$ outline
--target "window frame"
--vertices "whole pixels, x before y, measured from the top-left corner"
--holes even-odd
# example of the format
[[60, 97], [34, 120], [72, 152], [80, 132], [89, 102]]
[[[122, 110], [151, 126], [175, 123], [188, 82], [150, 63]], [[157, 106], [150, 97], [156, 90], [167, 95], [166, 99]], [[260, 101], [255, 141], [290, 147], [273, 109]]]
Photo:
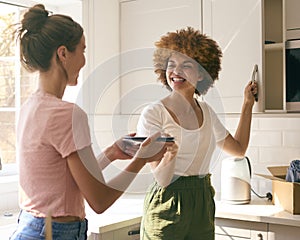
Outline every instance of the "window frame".
[[[21, 64], [19, 58], [19, 48], [17, 47], [16, 46], [14, 56], [6, 57], [2, 57], [1, 55], [0, 60], [1, 60], [14, 63], [14, 71], [15, 77], [14, 86], [15, 94], [14, 105], [15, 106], [11, 107], [0, 106], [0, 114], [3, 112], [14, 112], [15, 123], [15, 127], [18, 119], [21, 105]], [[17, 175], [18, 173], [18, 169], [17, 164], [18, 160], [16, 155], [16, 161], [13, 163], [3, 163], [3, 161], [1, 161], [1, 163], [0, 178], [4, 178], [2, 177]], [[18, 8], [25, 8], [27, 7], [21, 5], [15, 4], [13, 4], [9, 1], [0, 1], [0, 4], [7, 4], [10, 6], [14, 6]], [[15, 12], [19, 13], [18, 14], [15, 19], [20, 18], [20, 10]], [[15, 150], [17, 150], [16, 148], [17, 144], [16, 143], [16, 138], [15, 141]], [[14, 180], [15, 182], [15, 178], [13, 178]]]
[[[21, 64], [19, 58], [19, 49], [20, 48], [16, 47], [15, 55], [13, 56], [11, 61], [14, 61], [14, 65], [16, 69], [18, 69], [15, 73], [15, 102], [14, 107], [4, 107], [0, 106], [0, 114], [3, 112], [15, 112], [15, 127], [18, 120], [19, 116], [20, 109], [22, 104], [21, 93]], [[65, 11], [71, 11], [71, 13], [65, 13], [68, 15], [72, 16], [72, 11], [68, 5], [59, 5], [59, 1], [56, 2], [57, 5], [51, 5], [53, 1], [49, 0], [32, 1], [30, 0], [5, 0], [0, 2], [1, 5], [7, 4], [11, 6], [15, 6], [21, 8], [29, 8], [35, 4], [40, 3], [44, 4], [48, 10], [53, 11], [64, 14]], [[13, 163], [4, 163], [2, 159], [2, 168], [0, 171], [0, 183], [7, 180], [2, 179], [5, 178], [14, 179], [15, 182], [15, 178], [10, 178], [11, 176], [18, 175], [18, 158], [16, 153], [16, 161]], [[63, 99], [67, 101], [74, 102], [78, 99], [78, 95], [82, 82], [82, 73], [80, 73], [79, 78], [79, 82], [78, 86], [70, 87], [66, 87], [66, 93], [63, 98]], [[81, 12], [80, 20], [73, 18], [80, 23], [82, 23], [82, 12]], [[69, 0], [75, 2], [81, 2], [81, 10], [82, 8], [82, 1], [78, 0]], [[15, 138], [15, 149], [17, 152], [17, 144]], [[8, 57], [0, 57], [0, 59]], [[0, 152], [0, 158], [1, 156], [1, 150]], [[0, 195], [1, 193], [1, 187], [0, 189]]]

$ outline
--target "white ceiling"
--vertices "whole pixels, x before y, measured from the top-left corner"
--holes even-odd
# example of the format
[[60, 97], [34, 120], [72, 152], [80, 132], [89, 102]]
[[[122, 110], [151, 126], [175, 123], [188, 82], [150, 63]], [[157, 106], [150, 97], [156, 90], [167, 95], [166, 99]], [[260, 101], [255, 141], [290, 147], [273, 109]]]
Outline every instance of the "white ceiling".
[[41, 3], [47, 6], [59, 7], [62, 6], [68, 6], [68, 5], [72, 6], [72, 4], [76, 4], [82, 2], [82, 0], [6, 0], [2, 2], [6, 2], [10, 4], [15, 4], [21, 6], [31, 6], [35, 4]]
[[73, 3], [80, 2], [83, 0], [34, 0], [35, 2], [40, 3], [47, 5], [58, 6], [63, 6], [72, 4]]

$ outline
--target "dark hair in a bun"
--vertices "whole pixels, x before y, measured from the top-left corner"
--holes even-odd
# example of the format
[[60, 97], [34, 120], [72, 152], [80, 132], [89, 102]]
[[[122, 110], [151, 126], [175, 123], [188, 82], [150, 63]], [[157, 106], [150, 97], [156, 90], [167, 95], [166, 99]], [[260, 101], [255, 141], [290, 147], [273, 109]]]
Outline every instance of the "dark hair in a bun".
[[24, 14], [24, 17], [21, 23], [22, 23], [22, 27], [26, 30], [31, 33], [39, 33], [47, 20], [49, 13], [42, 4], [39, 4], [29, 9], [29, 11]]
[[20, 54], [21, 62], [25, 68], [31, 71], [46, 71], [50, 68], [52, 56], [59, 46], [64, 46], [71, 52], [75, 50], [83, 35], [83, 28], [69, 16], [58, 14], [51, 15], [42, 4], [37, 4], [29, 9], [25, 14], [20, 27], [17, 31], [17, 37], [20, 41]]

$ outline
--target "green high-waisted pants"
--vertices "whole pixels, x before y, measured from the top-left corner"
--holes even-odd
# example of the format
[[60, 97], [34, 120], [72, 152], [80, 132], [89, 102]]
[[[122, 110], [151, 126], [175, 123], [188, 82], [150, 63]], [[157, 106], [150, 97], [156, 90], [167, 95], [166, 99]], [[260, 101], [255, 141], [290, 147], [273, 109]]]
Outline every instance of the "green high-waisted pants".
[[141, 225], [140, 238], [142, 240], [214, 240], [214, 235], [215, 203], [213, 198], [215, 193], [210, 181], [210, 174], [203, 176], [189, 176], [185, 177], [181, 176], [176, 179], [168, 187], [162, 187], [155, 183], [150, 186], [150, 190], [145, 197], [144, 206], [144, 212]]

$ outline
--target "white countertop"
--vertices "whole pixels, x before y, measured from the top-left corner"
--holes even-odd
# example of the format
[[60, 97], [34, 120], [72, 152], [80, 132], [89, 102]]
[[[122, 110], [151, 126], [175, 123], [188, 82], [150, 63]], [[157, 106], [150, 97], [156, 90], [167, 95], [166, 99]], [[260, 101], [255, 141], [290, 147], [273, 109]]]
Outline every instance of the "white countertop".
[[[217, 200], [216, 203], [216, 218], [221, 218], [248, 221], [269, 223], [282, 225], [286, 225], [300, 227], [300, 215], [293, 215], [272, 204], [266, 200], [260, 199], [253, 195], [250, 204], [236, 205], [227, 204]], [[87, 206], [86, 208], [87, 216], [89, 223], [89, 233], [102, 233], [125, 227], [134, 225], [140, 223], [143, 210], [143, 202], [144, 198], [143, 195], [135, 195], [125, 195], [118, 200], [106, 211], [102, 214], [97, 214]], [[5, 222], [14, 228], [16, 224], [17, 212], [11, 217], [2, 217]], [[0, 231], [1, 233], [1, 226]]]
[[[274, 205], [266, 200], [257, 198], [256, 196], [252, 196], [250, 204], [237, 205], [227, 204], [220, 201], [216, 201], [216, 218], [222, 218], [248, 221], [270, 223], [300, 227], [300, 215], [293, 215]], [[97, 233], [101, 232], [101, 233], [140, 223], [143, 207], [143, 195], [131, 195], [129, 196], [123, 196], [118, 200], [105, 212], [99, 215], [95, 214], [91, 209], [87, 209], [87, 217], [89, 221], [89, 232]]]
[[293, 226], [300, 227], [300, 215], [294, 215], [286, 211], [279, 207], [274, 205], [266, 200], [262, 199], [252, 196], [252, 200], [251, 200], [250, 204], [236, 205], [227, 204], [220, 201], [216, 201], [216, 218], [225, 218], [229, 219], [249, 221], [269, 223], [276, 224]]

